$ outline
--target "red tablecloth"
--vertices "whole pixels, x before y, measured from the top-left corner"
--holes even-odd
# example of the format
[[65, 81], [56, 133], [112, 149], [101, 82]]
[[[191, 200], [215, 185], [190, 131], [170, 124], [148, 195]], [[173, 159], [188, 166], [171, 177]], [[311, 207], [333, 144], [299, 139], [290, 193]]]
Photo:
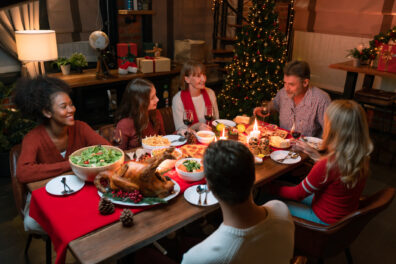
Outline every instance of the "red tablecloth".
[[[32, 192], [30, 208], [30, 216], [36, 220], [49, 235], [57, 253], [56, 263], [64, 263], [65, 259], [67, 246], [69, 242], [90, 232], [119, 220], [120, 214], [124, 207], [116, 205], [115, 213], [106, 216], [99, 214], [98, 206], [100, 198], [94, 185], [90, 183], [86, 183], [86, 185], [77, 193], [67, 196], [54, 196], [46, 192], [45, 188], [38, 189]], [[198, 182], [189, 183], [179, 178], [175, 170], [166, 174], [179, 184], [181, 189], [180, 196], [189, 187], [193, 185], [205, 183], [205, 179]], [[151, 205], [146, 207], [129, 207], [135, 214], [152, 207]]]

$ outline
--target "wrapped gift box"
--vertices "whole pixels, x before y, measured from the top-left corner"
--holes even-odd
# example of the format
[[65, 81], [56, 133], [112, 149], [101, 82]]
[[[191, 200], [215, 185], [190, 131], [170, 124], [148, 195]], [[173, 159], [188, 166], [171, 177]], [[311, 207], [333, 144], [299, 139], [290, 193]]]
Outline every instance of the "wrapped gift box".
[[117, 46], [117, 55], [118, 61], [117, 59], [118, 65], [118, 67], [128, 62], [134, 62], [136, 61], [137, 53], [137, 47], [136, 43], [118, 43]]
[[137, 58], [137, 63], [139, 71], [143, 73], [162, 72], [170, 71], [171, 62], [169, 58], [163, 57], [154, 57], [156, 58], [150, 57], [140, 57], [142, 58]]
[[396, 73], [396, 45], [392, 45], [384, 44], [382, 47], [378, 56], [378, 70]]

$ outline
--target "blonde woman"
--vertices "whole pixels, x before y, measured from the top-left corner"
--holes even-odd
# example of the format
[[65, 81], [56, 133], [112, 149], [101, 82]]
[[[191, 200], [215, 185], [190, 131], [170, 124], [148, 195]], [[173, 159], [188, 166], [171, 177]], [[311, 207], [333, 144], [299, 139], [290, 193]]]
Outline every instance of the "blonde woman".
[[183, 122], [183, 112], [190, 111], [192, 114], [193, 119], [190, 128], [194, 130], [199, 130], [210, 129], [210, 127], [205, 124], [205, 109], [211, 109], [214, 119], [218, 119], [219, 116], [217, 103], [215, 94], [213, 90], [205, 86], [206, 80], [205, 68], [203, 64], [191, 61], [187, 61], [182, 68], [180, 76], [180, 84], [181, 90], [173, 97], [172, 106], [173, 116], [176, 130], [180, 131], [188, 127]]
[[324, 127], [323, 148], [328, 152], [313, 167], [308, 175], [298, 186], [271, 186], [272, 193], [282, 197], [282, 198], [301, 202], [289, 202], [287, 203], [292, 215], [314, 222], [324, 224], [331, 224], [336, 222], [358, 208], [359, 200], [367, 179], [369, 171], [369, 156], [373, 148], [369, 135], [368, 127], [365, 113], [361, 106], [352, 100], [336, 100], [331, 103], [325, 112], [324, 123]]

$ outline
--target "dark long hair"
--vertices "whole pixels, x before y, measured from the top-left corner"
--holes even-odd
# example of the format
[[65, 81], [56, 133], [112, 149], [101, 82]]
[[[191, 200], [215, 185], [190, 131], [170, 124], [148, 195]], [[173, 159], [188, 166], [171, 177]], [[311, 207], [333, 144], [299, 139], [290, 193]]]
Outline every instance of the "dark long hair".
[[61, 80], [56, 78], [48, 77], [42, 77], [40, 76], [33, 79], [24, 78], [20, 78], [17, 82], [15, 87], [15, 91], [13, 101], [20, 110], [22, 114], [36, 121], [43, 123], [48, 122], [48, 118], [43, 115], [42, 111], [45, 110], [52, 112], [52, 101], [54, 93], [63, 92], [69, 95], [71, 90], [68, 84]]
[[115, 117], [115, 121], [117, 122], [124, 118], [132, 118], [134, 122], [134, 125], [140, 140], [142, 136], [142, 132], [147, 126], [150, 120], [154, 125], [156, 130], [158, 125], [156, 121], [155, 115], [157, 111], [148, 111], [150, 100], [150, 96], [151, 88], [155, 86], [151, 81], [144, 79], [138, 78], [128, 83], [122, 98], [121, 103], [117, 110]]

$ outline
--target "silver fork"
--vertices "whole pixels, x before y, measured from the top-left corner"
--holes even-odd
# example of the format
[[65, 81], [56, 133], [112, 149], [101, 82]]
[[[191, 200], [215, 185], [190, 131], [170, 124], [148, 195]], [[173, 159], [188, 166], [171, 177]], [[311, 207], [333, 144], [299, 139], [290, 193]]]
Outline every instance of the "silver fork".
[[209, 191], [207, 184], [206, 186], [205, 184], [205, 196], [203, 204], [206, 205], [207, 205], [207, 198]]
[[291, 156], [293, 152], [291, 151], [289, 151], [285, 157], [280, 159], [275, 160], [280, 163], [281, 163], [285, 160], [291, 157]]

